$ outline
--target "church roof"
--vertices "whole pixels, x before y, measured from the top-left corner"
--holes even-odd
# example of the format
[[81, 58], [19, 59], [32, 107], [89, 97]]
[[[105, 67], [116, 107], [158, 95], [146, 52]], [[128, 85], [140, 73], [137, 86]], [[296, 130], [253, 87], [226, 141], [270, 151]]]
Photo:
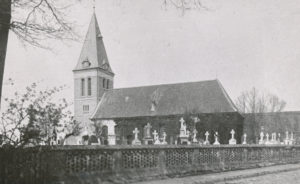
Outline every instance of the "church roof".
[[237, 109], [232, 101], [218, 80], [209, 80], [211, 81], [206, 81], [183, 83], [159, 85], [126, 88], [114, 89], [108, 90], [103, 96], [91, 118], [92, 119], [104, 119], [127, 118], [138, 117], [161, 116], [177, 115], [189, 112], [204, 113], [229, 112], [237, 112]]
[[77, 64], [74, 70], [80, 70], [88, 68], [101, 68], [110, 72], [113, 73], [110, 66], [104, 45], [102, 34], [101, 34], [97, 19], [95, 13], [93, 13], [89, 26], [83, 45], [80, 56], [78, 60]]

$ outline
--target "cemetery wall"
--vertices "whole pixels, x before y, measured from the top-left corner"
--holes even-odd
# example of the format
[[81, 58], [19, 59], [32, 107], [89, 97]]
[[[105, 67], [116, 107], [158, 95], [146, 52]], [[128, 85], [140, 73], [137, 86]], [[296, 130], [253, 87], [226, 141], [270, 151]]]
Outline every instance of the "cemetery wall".
[[22, 149], [14, 149], [0, 148], [0, 183], [6, 184], [19, 183], [25, 184], [62, 183], [66, 184], [93, 183], [99, 183], [106, 181], [124, 183], [129, 181], [133, 181], [181, 176], [213, 172], [252, 168], [276, 164], [294, 163], [299, 162], [300, 156], [300, 146], [295, 146], [273, 145], [268, 146], [262, 145], [230, 145], [210, 146], [188, 145], [162, 145], [158, 146], [63, 146], [50, 147], [46, 146]]
[[[179, 121], [182, 116], [189, 126], [194, 126], [194, 123], [192, 117], [196, 116], [201, 120], [196, 124], [196, 128], [198, 132], [197, 139], [205, 140], [205, 132], [209, 131], [210, 134], [209, 139], [212, 145], [214, 138], [213, 134], [216, 130], [219, 134], [219, 139], [221, 144], [228, 144], [228, 140], [232, 137], [231, 136], [230, 132], [233, 128], [236, 132], [235, 137], [237, 139], [237, 143], [241, 143], [241, 138], [243, 134], [243, 124], [244, 118], [238, 113], [222, 113], [206, 114], [202, 113], [198, 114], [191, 114], [187, 113], [187, 114], [175, 116], [168, 116], [140, 117], [124, 119], [115, 119], [116, 125], [117, 144], [130, 144], [134, 137], [132, 132], [136, 127], [140, 132], [138, 136], [140, 140], [143, 140], [144, 134], [143, 130], [147, 123], [150, 123], [152, 127], [152, 131], [157, 130], [160, 134], [160, 138], [162, 133], [162, 132], [166, 131], [167, 137], [166, 141], [170, 144], [173, 144], [179, 135], [180, 125]], [[194, 128], [192, 127], [189, 129], [191, 130]]]

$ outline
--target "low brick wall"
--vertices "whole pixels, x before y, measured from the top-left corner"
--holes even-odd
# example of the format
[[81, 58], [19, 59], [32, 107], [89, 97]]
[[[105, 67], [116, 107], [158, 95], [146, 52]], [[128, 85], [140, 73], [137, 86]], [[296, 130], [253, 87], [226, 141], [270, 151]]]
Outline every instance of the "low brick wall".
[[151, 146], [82, 146], [46, 147], [48, 146], [20, 149], [8, 149], [0, 148], [0, 183], [8, 184], [17, 183], [28, 183], [32, 184], [53, 183], [75, 184], [78, 183], [99, 183], [106, 181], [121, 183], [156, 178], [162, 178], [205, 173], [242, 169], [265, 166], [275, 164], [295, 163], [299, 161], [300, 157], [300, 146], [283, 146], [237, 145], [231, 146], [227, 145], [215, 146], [182, 145], [178, 146], [173, 145], [157, 146]]

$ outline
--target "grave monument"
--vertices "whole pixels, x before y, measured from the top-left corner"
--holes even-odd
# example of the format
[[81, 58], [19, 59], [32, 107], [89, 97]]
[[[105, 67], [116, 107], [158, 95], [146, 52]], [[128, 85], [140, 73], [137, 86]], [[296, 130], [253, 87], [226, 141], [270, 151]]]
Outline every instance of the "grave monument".
[[134, 140], [132, 141], [132, 145], [141, 145], [141, 142], [138, 138], [139, 131], [136, 127], [133, 132], [134, 136]]
[[235, 145], [236, 143], [236, 139], [234, 137], [235, 131], [232, 129], [230, 133], [231, 133], [231, 139], [229, 141], [230, 146], [231, 145]]

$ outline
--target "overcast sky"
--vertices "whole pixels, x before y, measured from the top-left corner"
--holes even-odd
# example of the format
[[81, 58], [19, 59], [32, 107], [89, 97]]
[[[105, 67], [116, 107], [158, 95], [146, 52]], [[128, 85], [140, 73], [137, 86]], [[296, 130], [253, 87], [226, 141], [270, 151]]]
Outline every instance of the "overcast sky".
[[[115, 74], [115, 88], [135, 86], [207, 80], [218, 78], [221, 82], [233, 100], [243, 91], [254, 87], [275, 94], [287, 102], [286, 110], [300, 110], [300, 0], [294, 0], [207, 0], [202, 2], [211, 10], [190, 11], [182, 15], [180, 11], [168, 6], [167, 11], [162, 5], [162, 0], [96, 0], [96, 13], [111, 66]], [[75, 42], [64, 44], [60, 42], [51, 42], [55, 47], [53, 52], [30, 47], [24, 48], [12, 32], [10, 32], [5, 72], [5, 79], [14, 78], [17, 87], [13, 89], [4, 84], [4, 96], [8, 96], [12, 92], [23, 88], [33, 82], [40, 81], [42, 87], [51, 87], [66, 84], [70, 87], [63, 94], [69, 101], [73, 101], [73, 77], [72, 70], [75, 66], [80, 53], [83, 40], [93, 11], [92, 2], [85, 1], [75, 5], [69, 10], [70, 20], [76, 21], [76, 30], [81, 36], [81, 42]]]

